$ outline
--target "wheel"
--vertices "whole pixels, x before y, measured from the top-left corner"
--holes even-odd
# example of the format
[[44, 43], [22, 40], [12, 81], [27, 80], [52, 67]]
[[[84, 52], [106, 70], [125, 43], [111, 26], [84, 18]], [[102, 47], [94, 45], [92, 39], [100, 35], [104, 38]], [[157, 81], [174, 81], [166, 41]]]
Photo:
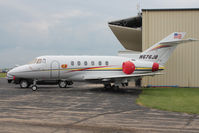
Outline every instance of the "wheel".
[[27, 80], [21, 80], [20, 83], [20, 87], [23, 88], [28, 88], [29, 86], [29, 84]]
[[118, 91], [120, 89], [118, 85], [113, 85], [112, 88], [116, 91]]
[[110, 89], [112, 87], [111, 84], [104, 84], [104, 88], [106, 89]]
[[104, 84], [104, 88], [107, 92], [108, 91], [112, 90], [112, 85], [110, 84]]
[[66, 88], [67, 84], [67, 82], [65, 81], [60, 81], [59, 83], [59, 87], [62, 88]]
[[128, 82], [126, 83], [121, 83], [123, 87], [124, 87], [128, 86]]
[[33, 91], [36, 91], [37, 90], [37, 86], [35, 85], [33, 85], [32, 88]]
[[72, 85], [74, 83], [71, 81], [67, 81], [68, 86], [69, 85]]

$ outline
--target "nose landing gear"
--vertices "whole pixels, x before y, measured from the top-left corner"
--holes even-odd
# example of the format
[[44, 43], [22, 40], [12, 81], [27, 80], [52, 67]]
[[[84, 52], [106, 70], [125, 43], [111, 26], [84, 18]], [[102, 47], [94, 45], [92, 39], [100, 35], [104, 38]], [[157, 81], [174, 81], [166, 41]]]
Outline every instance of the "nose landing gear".
[[35, 91], [38, 89], [37, 84], [37, 80], [33, 80], [32, 90]]

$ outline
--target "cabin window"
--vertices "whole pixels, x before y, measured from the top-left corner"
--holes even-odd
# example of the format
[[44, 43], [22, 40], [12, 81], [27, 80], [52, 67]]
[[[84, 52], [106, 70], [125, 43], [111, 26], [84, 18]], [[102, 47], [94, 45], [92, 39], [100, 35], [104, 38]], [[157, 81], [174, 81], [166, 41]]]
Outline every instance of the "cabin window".
[[37, 62], [37, 64], [40, 64], [42, 60], [40, 59], [38, 59]]
[[71, 66], [74, 66], [74, 61], [71, 61]]
[[87, 66], [88, 65], [87, 61], [84, 61], [84, 65]]
[[79, 67], [81, 64], [81, 62], [79, 61], [77, 63]]
[[94, 66], [95, 65], [94, 61], [91, 61], [91, 65]]
[[43, 58], [42, 63], [46, 63], [46, 59], [44, 59]]
[[102, 62], [100, 61], [98, 63], [100, 67], [102, 64]]
[[108, 66], [109, 64], [109, 62], [107, 61], [105, 61], [105, 65]]

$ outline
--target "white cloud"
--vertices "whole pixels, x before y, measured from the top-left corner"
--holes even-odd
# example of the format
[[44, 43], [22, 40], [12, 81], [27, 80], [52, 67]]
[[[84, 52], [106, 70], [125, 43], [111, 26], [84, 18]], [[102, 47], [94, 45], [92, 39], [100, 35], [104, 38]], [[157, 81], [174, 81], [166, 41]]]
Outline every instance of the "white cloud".
[[92, 15], [92, 13], [90, 12], [88, 12], [76, 9], [72, 9], [74, 10], [68, 10], [66, 11], [53, 14], [52, 17], [54, 19], [59, 19], [57, 20], [62, 19], [67, 19], [77, 17], [87, 17]]

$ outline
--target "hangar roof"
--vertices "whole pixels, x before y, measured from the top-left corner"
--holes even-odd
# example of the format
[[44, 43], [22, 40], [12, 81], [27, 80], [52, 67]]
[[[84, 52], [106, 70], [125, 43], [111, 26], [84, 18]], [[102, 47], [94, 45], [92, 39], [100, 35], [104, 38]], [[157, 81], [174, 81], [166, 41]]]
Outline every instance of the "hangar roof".
[[199, 10], [199, 8], [164, 8], [166, 9], [162, 8], [164, 9], [142, 9], [142, 11], [170, 11], [168, 10], [174, 11], [187, 10]]
[[141, 30], [142, 24], [142, 16], [135, 16], [137, 17], [133, 17], [119, 20], [110, 22], [108, 23], [110, 28], [114, 34], [123, 46], [125, 49], [129, 50], [138, 51], [142, 51], [142, 28]]

